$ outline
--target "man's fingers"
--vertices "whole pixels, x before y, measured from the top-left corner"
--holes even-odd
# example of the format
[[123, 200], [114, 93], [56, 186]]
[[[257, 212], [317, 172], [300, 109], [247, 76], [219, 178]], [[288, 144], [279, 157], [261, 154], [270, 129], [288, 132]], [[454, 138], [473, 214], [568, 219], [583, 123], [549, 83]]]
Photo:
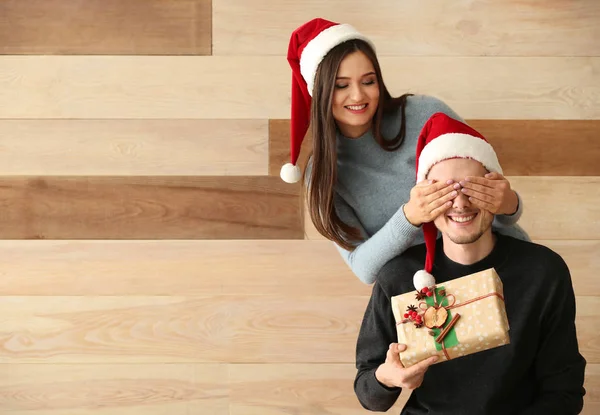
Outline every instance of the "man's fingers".
[[405, 351], [407, 347], [405, 344], [393, 343], [391, 343], [389, 347], [389, 351], [390, 351], [396, 355], [398, 355], [398, 353]]
[[402, 344], [395, 343], [391, 343], [387, 352], [386, 359], [386, 361], [403, 366], [400, 360], [399, 353], [405, 351], [407, 347], [406, 345]]
[[407, 349], [407, 345], [405, 344], [394, 343], [396, 350], [398, 353], [403, 352]]
[[433, 364], [439, 360], [439, 356], [432, 356], [406, 369], [405, 375], [408, 377], [416, 376], [423, 373]]

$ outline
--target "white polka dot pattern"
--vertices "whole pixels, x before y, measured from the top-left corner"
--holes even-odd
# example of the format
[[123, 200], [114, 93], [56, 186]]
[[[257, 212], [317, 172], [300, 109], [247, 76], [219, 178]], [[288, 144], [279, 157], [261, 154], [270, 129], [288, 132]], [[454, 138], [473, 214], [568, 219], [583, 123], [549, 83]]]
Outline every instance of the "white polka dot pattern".
[[[458, 342], [457, 346], [447, 348], [448, 355], [452, 359], [501, 346], [510, 343], [509, 326], [504, 303], [501, 299], [494, 295], [447, 311], [453, 316], [458, 312], [461, 316], [454, 327]], [[494, 268], [438, 284], [446, 290], [447, 295], [455, 295], [455, 306], [475, 298], [495, 292], [503, 296], [503, 285]], [[397, 324], [398, 342], [408, 345], [407, 351], [400, 353], [400, 359], [406, 368], [435, 354], [440, 357], [438, 363], [448, 360], [442, 350], [436, 350], [434, 337], [429, 335], [427, 327], [416, 328], [413, 323]], [[408, 293], [392, 297], [392, 307], [396, 322], [401, 322], [408, 306], [413, 305], [419, 308], [419, 303], [426, 300], [416, 300], [414, 290]]]

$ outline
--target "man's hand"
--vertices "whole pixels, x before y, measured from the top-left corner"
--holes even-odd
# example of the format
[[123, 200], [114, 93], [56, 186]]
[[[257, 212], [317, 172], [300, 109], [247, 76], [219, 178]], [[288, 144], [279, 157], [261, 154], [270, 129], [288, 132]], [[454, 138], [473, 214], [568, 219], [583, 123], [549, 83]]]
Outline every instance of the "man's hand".
[[505, 214], [510, 215], [516, 213], [518, 206], [518, 198], [515, 192], [511, 188], [509, 181], [499, 173], [493, 172], [485, 175], [485, 178], [473, 176], [466, 177], [460, 184], [462, 187], [461, 192], [468, 196], [471, 203], [482, 210], [486, 210], [493, 214]]
[[406, 350], [407, 346], [403, 344], [392, 343], [388, 349], [385, 362], [379, 366], [375, 373], [377, 380], [381, 383], [389, 387], [397, 387], [412, 390], [417, 388], [422, 384], [425, 373], [430, 366], [438, 360], [437, 356], [430, 357], [408, 368], [404, 368], [399, 357], [399, 353]]

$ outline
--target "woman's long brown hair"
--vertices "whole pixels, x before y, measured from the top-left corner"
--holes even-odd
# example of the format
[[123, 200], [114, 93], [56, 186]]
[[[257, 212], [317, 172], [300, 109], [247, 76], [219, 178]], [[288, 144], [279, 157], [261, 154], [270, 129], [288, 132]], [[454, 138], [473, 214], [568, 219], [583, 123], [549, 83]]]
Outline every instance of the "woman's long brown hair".
[[[316, 73], [311, 108], [311, 130], [313, 141], [313, 148], [310, 162], [305, 172], [302, 188], [306, 189], [306, 200], [311, 219], [317, 231], [322, 235], [345, 249], [352, 251], [362, 239], [360, 231], [343, 222], [338, 216], [334, 207], [334, 195], [337, 178], [337, 128], [332, 109], [332, 105], [336, 76], [342, 60], [349, 54], [359, 51], [364, 53], [370, 60], [374, 67], [380, 92], [377, 110], [374, 116], [372, 128], [374, 138], [381, 148], [387, 151], [397, 150], [401, 145], [405, 136], [405, 112], [406, 100], [410, 93], [396, 98], [392, 97], [384, 84], [379, 63], [374, 51], [366, 42], [359, 40], [351, 40], [334, 47], [322, 61]], [[381, 123], [384, 114], [396, 111], [401, 107], [401, 127], [397, 136], [390, 139], [383, 138], [381, 131]]]

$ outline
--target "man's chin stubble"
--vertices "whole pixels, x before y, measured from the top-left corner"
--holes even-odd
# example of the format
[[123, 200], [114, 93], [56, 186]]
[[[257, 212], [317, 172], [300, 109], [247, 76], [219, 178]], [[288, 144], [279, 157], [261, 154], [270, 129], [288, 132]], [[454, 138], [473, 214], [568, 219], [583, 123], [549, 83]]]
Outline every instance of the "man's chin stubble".
[[460, 245], [473, 243], [477, 241], [483, 236], [484, 232], [480, 232], [478, 233], [473, 235], [461, 236], [456, 236], [448, 234], [447, 235], [450, 240], [454, 243]]

